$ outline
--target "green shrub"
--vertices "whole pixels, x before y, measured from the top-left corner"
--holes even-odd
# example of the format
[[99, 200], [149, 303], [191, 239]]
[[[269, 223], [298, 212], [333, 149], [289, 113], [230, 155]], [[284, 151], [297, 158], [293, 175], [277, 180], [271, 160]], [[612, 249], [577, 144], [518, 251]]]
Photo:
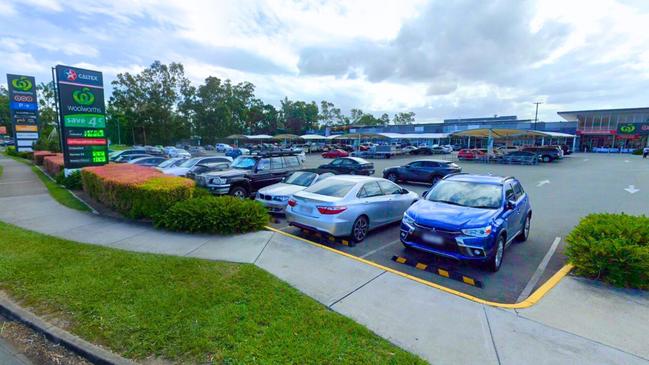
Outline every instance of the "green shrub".
[[569, 260], [575, 267], [576, 274], [604, 281], [615, 286], [632, 288], [649, 289], [649, 218], [645, 216], [633, 216], [622, 214], [593, 214], [584, 218], [574, 230], [567, 237], [567, 246], [565, 252]]
[[643, 153], [643, 149], [636, 149], [632, 151], [632, 154], [635, 155], [642, 155]]
[[6, 150], [7, 155], [31, 160], [33, 156], [33, 152], [17, 152], [15, 146], [8, 146]]
[[194, 198], [177, 203], [164, 213], [153, 219], [156, 226], [176, 231], [213, 233], [226, 234], [240, 233], [261, 230], [269, 222], [269, 216], [266, 208], [254, 200], [240, 199], [229, 196], [216, 197], [212, 196]]
[[66, 188], [72, 190], [81, 190], [82, 188], [81, 174], [78, 169], [70, 174], [66, 177], [63, 171], [56, 175], [55, 180], [57, 184], [62, 185]]

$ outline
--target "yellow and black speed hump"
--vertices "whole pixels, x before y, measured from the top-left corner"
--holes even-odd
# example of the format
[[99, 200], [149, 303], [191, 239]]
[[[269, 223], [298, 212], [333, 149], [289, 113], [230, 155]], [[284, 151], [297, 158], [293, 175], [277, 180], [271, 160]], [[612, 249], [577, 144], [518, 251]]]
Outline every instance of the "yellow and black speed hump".
[[432, 264], [426, 263], [421, 262], [401, 256], [393, 256], [392, 261], [409, 266], [413, 267], [419, 270], [430, 272], [437, 275], [458, 281], [462, 282], [465, 284], [476, 287], [481, 288], [483, 287], [482, 282], [474, 278], [465, 275], [450, 269], [440, 267]]

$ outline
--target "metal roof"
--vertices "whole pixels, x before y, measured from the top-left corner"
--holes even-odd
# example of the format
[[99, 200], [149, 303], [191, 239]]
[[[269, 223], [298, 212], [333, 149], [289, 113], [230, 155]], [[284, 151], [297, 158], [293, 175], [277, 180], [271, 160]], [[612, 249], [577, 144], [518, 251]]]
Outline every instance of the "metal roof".
[[494, 138], [521, 137], [539, 136], [542, 137], [558, 137], [573, 138], [575, 135], [557, 132], [550, 132], [534, 130], [511, 129], [507, 128], [481, 128], [477, 129], [471, 129], [452, 133], [451, 136], [469, 136], [481, 138], [488, 138], [491, 134]]
[[566, 120], [571, 121], [577, 120], [577, 116], [580, 115], [601, 114], [604, 113], [618, 114], [639, 113], [649, 113], [649, 107], [639, 107], [637, 108], [627, 108], [609, 109], [589, 110], [567, 111], [563, 111], [556, 113], [560, 116]]

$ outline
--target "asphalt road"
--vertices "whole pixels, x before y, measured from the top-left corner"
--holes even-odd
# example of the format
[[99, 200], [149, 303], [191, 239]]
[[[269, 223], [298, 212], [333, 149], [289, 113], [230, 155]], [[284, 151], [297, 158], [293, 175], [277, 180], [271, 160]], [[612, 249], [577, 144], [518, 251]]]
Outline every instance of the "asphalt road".
[[[504, 303], [513, 303], [523, 300], [565, 264], [563, 252], [566, 236], [582, 217], [592, 212], [623, 212], [631, 214], [647, 214], [649, 204], [649, 159], [643, 160], [640, 156], [588, 154], [573, 154], [557, 162], [535, 166], [502, 165], [471, 162], [458, 162], [465, 172], [506, 176], [514, 176], [520, 180], [530, 197], [533, 208], [532, 228], [529, 240], [523, 243], [515, 242], [507, 249], [500, 272], [490, 273], [477, 267], [445, 261], [427, 254], [404, 249], [399, 240], [399, 223], [371, 232], [365, 241], [352, 248], [329, 242], [332, 247], [427, 280], [488, 300]], [[391, 261], [395, 255], [427, 263], [435, 263], [481, 281], [484, 287], [479, 288]], [[376, 168], [376, 175], [381, 176], [383, 169], [390, 166], [400, 165], [422, 157], [403, 157], [386, 160], [372, 160]], [[297, 235], [303, 235], [301, 231], [288, 225], [282, 217], [277, 217], [275, 227]], [[308, 156], [305, 167], [311, 168], [327, 162], [318, 155], [313, 154]], [[430, 186], [421, 184], [400, 184], [405, 188], [420, 194]], [[455, 160], [454, 155], [430, 157]]]

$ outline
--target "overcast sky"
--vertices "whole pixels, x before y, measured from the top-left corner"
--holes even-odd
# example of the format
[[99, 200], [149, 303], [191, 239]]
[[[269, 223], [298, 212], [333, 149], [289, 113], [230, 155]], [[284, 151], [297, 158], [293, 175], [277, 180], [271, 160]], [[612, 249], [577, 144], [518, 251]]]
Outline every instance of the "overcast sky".
[[255, 83], [258, 97], [276, 106], [283, 97], [311, 101], [330, 100], [345, 111], [355, 107], [376, 114], [415, 111], [418, 122], [437, 121], [446, 118], [510, 115], [533, 119], [535, 101], [542, 101], [538, 118], [549, 121], [560, 120], [556, 112], [562, 110], [649, 106], [649, 0], [578, 0], [502, 1], [458, 0], [324, 0], [316, 1], [262, 0], [258, 1], [122, 0], [65, 1], [51, 0], [0, 0], [0, 73], [34, 74], [40, 82], [50, 80], [50, 67], [60, 63], [103, 71], [107, 83], [119, 72], [137, 72], [155, 60], [183, 62], [188, 77], [197, 84], [209, 75]]

